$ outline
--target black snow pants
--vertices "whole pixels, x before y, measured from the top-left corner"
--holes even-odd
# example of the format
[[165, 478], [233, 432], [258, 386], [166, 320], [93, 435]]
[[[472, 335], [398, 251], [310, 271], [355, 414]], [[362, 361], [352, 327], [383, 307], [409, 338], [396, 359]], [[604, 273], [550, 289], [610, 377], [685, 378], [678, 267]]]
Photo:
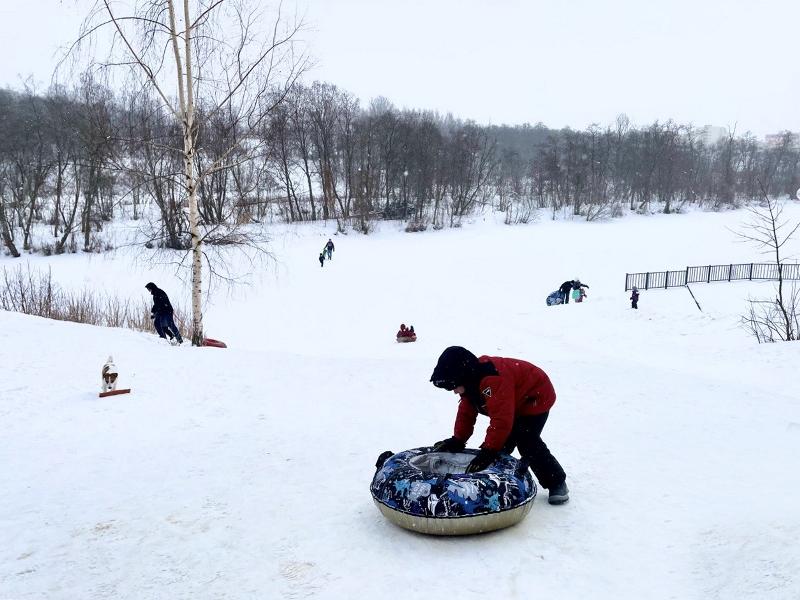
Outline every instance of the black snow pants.
[[559, 463], [549, 450], [541, 437], [541, 433], [549, 415], [549, 411], [543, 414], [519, 417], [515, 420], [512, 431], [503, 449], [505, 453], [513, 453], [514, 447], [518, 448], [521, 456], [529, 461], [531, 469], [543, 488], [550, 489], [559, 485], [565, 481], [566, 477], [565, 472]]
[[158, 334], [162, 338], [166, 338], [168, 335], [170, 340], [176, 338], [180, 344], [182, 341], [182, 337], [174, 321], [173, 315], [169, 313], [159, 313], [154, 316], [154, 326]]

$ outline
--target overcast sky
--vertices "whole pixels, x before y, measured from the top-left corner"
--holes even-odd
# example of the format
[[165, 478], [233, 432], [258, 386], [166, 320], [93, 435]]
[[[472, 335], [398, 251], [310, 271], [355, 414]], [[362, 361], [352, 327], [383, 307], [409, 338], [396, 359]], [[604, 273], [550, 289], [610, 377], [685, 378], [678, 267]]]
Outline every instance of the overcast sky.
[[[623, 112], [637, 125], [671, 118], [682, 123], [711, 124], [762, 135], [784, 129], [800, 131], [800, 67], [797, 30], [800, 19], [800, 0], [569, 0], [565, 2], [527, 0], [284, 0], [284, 10], [299, 10], [308, 26], [303, 36], [317, 64], [308, 77], [332, 82], [361, 98], [363, 104], [381, 94], [400, 107], [435, 109], [482, 122], [519, 124], [541, 122], [552, 127], [583, 128], [593, 122], [608, 124]], [[5, 51], [0, 66], [0, 84], [18, 88], [22, 77], [32, 74], [37, 81], [48, 83], [60, 49], [75, 38], [87, 0], [0, 0], [0, 35]]]

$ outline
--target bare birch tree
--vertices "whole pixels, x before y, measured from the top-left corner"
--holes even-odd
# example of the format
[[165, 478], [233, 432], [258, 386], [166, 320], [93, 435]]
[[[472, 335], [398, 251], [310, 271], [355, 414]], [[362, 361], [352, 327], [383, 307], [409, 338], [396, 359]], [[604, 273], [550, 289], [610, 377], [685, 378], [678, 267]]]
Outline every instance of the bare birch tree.
[[782, 252], [785, 245], [800, 228], [800, 222], [792, 226], [782, 215], [783, 207], [776, 198], [768, 196], [766, 189], [762, 185], [763, 201], [761, 207], [752, 207], [748, 209], [753, 217], [751, 222], [745, 225], [745, 230], [737, 233], [743, 239], [757, 244], [764, 252], [772, 255], [777, 265], [778, 279], [776, 297], [772, 299], [750, 300], [748, 314], [742, 317], [742, 322], [759, 342], [788, 341], [798, 340], [800, 336], [798, 325], [800, 314], [800, 294], [795, 283], [788, 285], [784, 277], [784, 269], [788, 267], [797, 268], [797, 265], [784, 265]]
[[199, 346], [204, 340], [202, 309], [204, 242], [217, 227], [207, 227], [201, 222], [198, 204], [198, 189], [205, 179], [222, 170], [229, 169], [251, 158], [255, 138], [247, 133], [230, 142], [230, 146], [200, 168], [198, 158], [198, 132], [206, 124], [198, 119], [198, 107], [203, 106], [202, 118], [209, 122], [221, 113], [236, 121], [244, 132], [253, 132], [278, 101], [282, 101], [307, 63], [304, 56], [295, 52], [295, 37], [301, 27], [300, 22], [289, 23], [284, 19], [279, 4], [268, 32], [259, 29], [267, 18], [246, 0], [146, 0], [127, 6], [107, 0], [98, 0], [84, 24], [77, 45], [101, 30], [111, 30], [113, 37], [111, 56], [99, 67], [126, 67], [134, 81], [154, 94], [179, 125], [182, 133], [182, 147], [172, 149], [180, 154], [183, 163], [182, 188], [188, 204], [192, 287], [192, 343]]

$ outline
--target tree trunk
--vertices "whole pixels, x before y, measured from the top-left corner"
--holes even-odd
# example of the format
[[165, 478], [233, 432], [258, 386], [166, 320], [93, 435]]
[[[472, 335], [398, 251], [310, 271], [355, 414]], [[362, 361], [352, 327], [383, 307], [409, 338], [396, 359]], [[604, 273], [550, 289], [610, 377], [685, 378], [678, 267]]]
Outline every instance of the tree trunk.
[[75, 178], [75, 193], [70, 214], [69, 219], [64, 218], [64, 226], [61, 237], [56, 244], [56, 254], [60, 254], [64, 252], [64, 249], [69, 236], [72, 232], [79, 202], [80, 196], [80, 182], [76, 167]]
[[[185, 66], [186, 64], [185, 81], [180, 66], [180, 54], [178, 48], [178, 33], [175, 27], [174, 12], [172, 20], [173, 45], [178, 71], [179, 95], [184, 119], [183, 123], [184, 145], [184, 161], [189, 207], [189, 219], [191, 240], [192, 262], [192, 345], [201, 346], [204, 338], [202, 316], [202, 240], [199, 229], [199, 215], [196, 192], [197, 186], [194, 171], [195, 138], [194, 133], [194, 81], [192, 69], [192, 35], [189, 5], [189, 0], [184, 0], [183, 4], [186, 29], [183, 36]], [[170, 0], [170, 11], [172, 12], [172, 0]]]
[[0, 233], [2, 236], [3, 242], [11, 254], [15, 258], [19, 258], [20, 254], [14, 243], [8, 223], [4, 206], [2, 200], [0, 200]]
[[199, 214], [197, 202], [196, 185], [193, 169], [194, 147], [191, 131], [191, 115], [187, 121], [188, 125], [184, 131], [185, 154], [184, 161], [188, 195], [192, 259], [192, 330], [191, 337], [193, 345], [198, 346], [202, 345], [203, 339], [202, 305], [202, 240], [199, 230]]

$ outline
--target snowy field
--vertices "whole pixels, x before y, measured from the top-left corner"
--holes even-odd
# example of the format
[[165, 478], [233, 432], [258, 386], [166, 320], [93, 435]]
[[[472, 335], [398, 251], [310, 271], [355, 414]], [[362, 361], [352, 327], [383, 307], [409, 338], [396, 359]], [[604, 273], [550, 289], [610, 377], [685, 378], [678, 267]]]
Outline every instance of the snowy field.
[[[274, 261], [232, 292], [219, 286], [206, 305], [206, 334], [228, 342], [228, 350], [170, 346], [149, 334], [64, 323], [0, 311], [0, 600], [394, 598], [407, 595], [433, 598], [684, 599], [800, 599], [800, 384], [800, 343], [759, 345], [737, 324], [749, 295], [772, 295], [772, 283], [694, 284], [701, 313], [686, 290], [642, 291], [638, 312], [631, 309], [623, 281], [627, 272], [770, 260], [732, 234], [749, 217], [744, 210], [718, 214], [632, 216], [604, 223], [548, 221], [513, 228], [480, 219], [457, 230], [406, 234], [390, 223], [373, 236], [337, 235], [334, 258], [321, 269], [316, 258], [334, 226], [277, 227], [271, 232]], [[525, 358], [547, 370], [559, 394], [543, 437], [568, 472], [571, 502], [550, 507], [542, 490], [529, 516], [514, 528], [470, 538], [429, 538], [394, 527], [374, 508], [368, 488], [379, 452], [427, 445], [451, 435], [457, 398], [427, 382], [440, 351], [457, 343], [477, 353]], [[106, 255], [0, 258], [0, 267], [26, 263], [51, 270], [62, 285], [146, 299], [145, 282], [154, 281], [177, 303], [189, 306], [186, 290], [169, 266], [153, 266], [129, 249]], [[574, 276], [591, 285], [586, 303], [546, 308], [546, 295]], [[110, 353], [120, 369], [120, 386], [134, 388], [131, 395], [98, 399], [99, 370]], [[420, 339], [414, 344], [396, 344], [393, 337], [401, 322], [414, 325]], [[470, 446], [480, 444], [488, 421], [481, 416]], [[800, 221], [800, 206], [793, 205], [784, 214]], [[786, 252], [800, 257], [800, 238]]]

